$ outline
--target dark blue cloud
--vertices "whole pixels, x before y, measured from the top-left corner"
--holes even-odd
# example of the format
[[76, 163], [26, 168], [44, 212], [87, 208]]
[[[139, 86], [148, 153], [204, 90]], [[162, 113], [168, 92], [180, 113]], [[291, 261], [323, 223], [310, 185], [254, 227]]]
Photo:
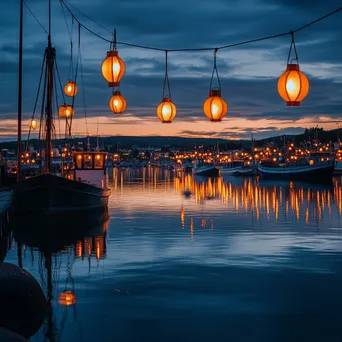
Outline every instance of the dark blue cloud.
[[[341, 6], [339, 1], [237, 0], [228, 2], [224, 0], [152, 1], [127, 0], [119, 2], [107, 0], [90, 1], [70, 0], [71, 3], [111, 30], [117, 28], [118, 40], [163, 48], [174, 48], [210, 46], [214, 47], [294, 29]], [[246, 45], [218, 52], [218, 66], [221, 77], [222, 94], [229, 104], [229, 118], [292, 120], [317, 116], [337, 118], [341, 116], [342, 100], [342, 51], [341, 38], [342, 26], [342, 12], [295, 34], [302, 71], [308, 74], [311, 87], [309, 95], [301, 107], [292, 109], [285, 108], [284, 103], [277, 93], [277, 78], [284, 71], [290, 42], [289, 36]], [[161, 101], [164, 72], [164, 53], [119, 46], [120, 54], [126, 63], [127, 70], [122, 82], [121, 89], [128, 102], [129, 114], [149, 118], [155, 117], [155, 106]], [[169, 73], [173, 98], [178, 108], [177, 120], [186, 120], [203, 117], [201, 105], [207, 96], [214, 54], [210, 52], [169, 53]], [[18, 2], [6, 1], [5, 10], [0, 12], [0, 25], [2, 36], [0, 43], [0, 75], [1, 85], [0, 118], [14, 118], [16, 110], [18, 43]], [[89, 116], [108, 115], [107, 105], [111, 92], [101, 75], [100, 66], [110, 45], [82, 30], [81, 44], [84, 87]], [[46, 34], [25, 8], [24, 53], [24, 111], [29, 113], [32, 109], [38, 83], [41, 60], [46, 44]], [[58, 63], [63, 83], [67, 81], [70, 56], [70, 45], [68, 33], [59, 1], [53, 0], [53, 42], [57, 49]], [[28, 5], [43, 25], [47, 28], [47, 0], [26, 0]], [[110, 34], [70, 7], [83, 23], [107, 38], [112, 38]], [[76, 100], [76, 106], [80, 111], [83, 106], [81, 94]], [[77, 28], [75, 24], [74, 29], [74, 44], [77, 48]], [[68, 15], [67, 19], [70, 29], [71, 21]], [[75, 47], [74, 60], [78, 54]]]

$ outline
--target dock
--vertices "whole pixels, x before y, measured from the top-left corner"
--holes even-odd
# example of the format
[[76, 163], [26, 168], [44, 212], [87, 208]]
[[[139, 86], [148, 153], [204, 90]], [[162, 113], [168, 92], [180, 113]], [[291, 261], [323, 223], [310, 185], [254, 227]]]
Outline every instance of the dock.
[[0, 262], [4, 260], [7, 251], [9, 247], [10, 241], [10, 214], [12, 199], [12, 191], [5, 188], [1, 189], [0, 187]]

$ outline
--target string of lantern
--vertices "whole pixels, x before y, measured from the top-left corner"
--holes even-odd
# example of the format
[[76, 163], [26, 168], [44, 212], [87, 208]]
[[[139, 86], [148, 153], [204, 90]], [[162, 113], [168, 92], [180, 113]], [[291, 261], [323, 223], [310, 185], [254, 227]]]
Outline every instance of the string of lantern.
[[[120, 82], [125, 72], [125, 63], [119, 56], [117, 46], [121, 45], [136, 48], [165, 52], [165, 73], [162, 97], [162, 102], [157, 106], [156, 111], [158, 117], [162, 123], [171, 123], [175, 117], [177, 112], [175, 104], [171, 100], [171, 92], [168, 73], [168, 54], [174, 52], [214, 51], [214, 60], [212, 74], [209, 89], [209, 97], [204, 101], [203, 108], [203, 112], [210, 121], [220, 121], [228, 114], [228, 104], [221, 96], [221, 85], [216, 61], [218, 51], [225, 49], [258, 42], [290, 35], [291, 41], [287, 62], [287, 66], [285, 72], [278, 78], [278, 93], [284, 100], [287, 106], [299, 106], [301, 102], [308, 94], [310, 86], [307, 76], [300, 70], [297, 49], [295, 43], [294, 34], [327, 18], [341, 11], [341, 7], [294, 30], [216, 47], [185, 48], [169, 49], [165, 49], [151, 46], [134, 44], [116, 40], [116, 30], [112, 33], [103, 26], [88, 16], [71, 4], [68, 4], [98, 25], [112, 34], [113, 38], [109, 39], [95, 32], [82, 23], [76, 16], [68, 5], [66, 0], [60, 0], [61, 3], [69, 13], [73, 20], [81, 27], [98, 38], [110, 43], [110, 49], [101, 67], [103, 77], [107, 82], [109, 87], [113, 89], [112, 96], [109, 101], [109, 107], [112, 112], [116, 114], [121, 114], [126, 110], [127, 104], [125, 99], [122, 95], [120, 89]], [[77, 94], [77, 86], [74, 80], [68, 82], [64, 89], [66, 95], [73, 97]], [[218, 86], [214, 88], [213, 84], [214, 76], [217, 80]], [[295, 58], [290, 58], [293, 52]]]

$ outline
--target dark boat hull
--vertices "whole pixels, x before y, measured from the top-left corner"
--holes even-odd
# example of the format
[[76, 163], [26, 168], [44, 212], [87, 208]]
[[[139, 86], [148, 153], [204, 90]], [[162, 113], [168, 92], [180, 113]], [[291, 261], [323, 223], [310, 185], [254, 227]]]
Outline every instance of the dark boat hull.
[[203, 169], [203, 170], [199, 168], [197, 169], [193, 169], [192, 173], [193, 172], [196, 176], [209, 176], [207, 177], [216, 176], [219, 174], [219, 170], [217, 168], [213, 167], [211, 168]]
[[264, 179], [284, 180], [295, 181], [309, 182], [318, 183], [331, 183], [334, 170], [334, 162], [328, 163], [311, 167], [310, 166], [306, 167], [277, 168], [258, 166], [258, 174]]
[[14, 189], [13, 200], [14, 212], [20, 214], [33, 213], [37, 213], [49, 215], [64, 213], [72, 213], [97, 210], [102, 209], [108, 205], [108, 198], [110, 194], [110, 189], [101, 189], [91, 185], [48, 174], [46, 174], [22, 181], [17, 184]]

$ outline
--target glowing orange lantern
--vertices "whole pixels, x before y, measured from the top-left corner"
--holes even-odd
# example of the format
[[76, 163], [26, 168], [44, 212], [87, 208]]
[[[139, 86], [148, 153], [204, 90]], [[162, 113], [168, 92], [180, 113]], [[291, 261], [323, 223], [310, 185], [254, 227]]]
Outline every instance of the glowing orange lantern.
[[59, 117], [64, 118], [71, 118], [69, 117], [74, 116], [74, 110], [72, 106], [68, 105], [63, 105], [59, 107]]
[[217, 89], [215, 90], [211, 90], [210, 89], [209, 96], [205, 101], [203, 107], [204, 114], [211, 120], [209, 121], [221, 121], [222, 118], [227, 115], [228, 110], [228, 106], [226, 101], [221, 98], [221, 90]]
[[107, 80], [109, 88], [110, 87], [116, 87], [120, 85], [120, 81], [124, 74], [125, 70], [125, 65], [123, 61], [118, 55], [118, 51], [108, 51], [107, 53], [107, 57], [102, 64], [102, 73], [103, 77]]
[[119, 114], [124, 112], [126, 108], [127, 104], [125, 98], [122, 96], [120, 91], [115, 91], [109, 101], [109, 106], [111, 111], [116, 114]]
[[300, 71], [298, 64], [287, 64], [287, 70], [282, 74], [278, 80], [278, 90], [279, 94], [286, 102], [287, 106], [299, 106], [301, 101], [306, 97], [309, 91], [309, 83], [308, 79], [305, 74]]
[[77, 92], [78, 92], [78, 88], [75, 82], [74, 81], [70, 81], [65, 85], [64, 90], [64, 92], [66, 95], [71, 97], [76, 96]]
[[157, 115], [160, 120], [164, 123], [171, 123], [174, 118], [175, 118], [176, 114], [176, 107], [171, 101], [171, 99], [166, 97], [163, 100], [159, 105], [157, 108]]
[[67, 306], [74, 305], [76, 302], [76, 295], [71, 291], [65, 291], [61, 293], [60, 293], [58, 297], [58, 303], [62, 306]]
[[36, 130], [38, 128], [39, 124], [38, 120], [34, 119], [32, 119], [30, 123], [30, 125], [31, 129]]

